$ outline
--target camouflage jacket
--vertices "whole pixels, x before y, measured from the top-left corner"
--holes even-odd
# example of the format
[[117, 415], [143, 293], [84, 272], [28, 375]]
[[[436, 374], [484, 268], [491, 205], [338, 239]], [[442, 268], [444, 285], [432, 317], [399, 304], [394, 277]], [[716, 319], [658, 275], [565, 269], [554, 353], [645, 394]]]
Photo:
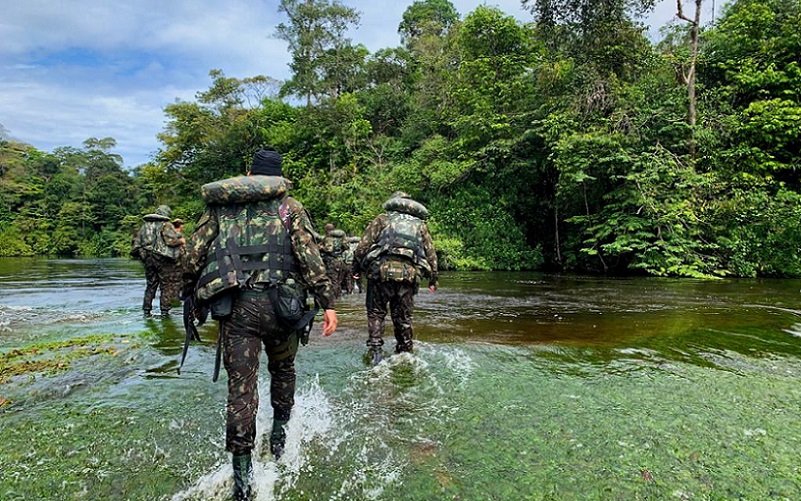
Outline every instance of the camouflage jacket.
[[[313, 236], [311, 223], [302, 205], [296, 199], [286, 196], [285, 201], [289, 216], [289, 233], [293, 251], [300, 273], [299, 278], [316, 297], [321, 308], [326, 309], [334, 308], [334, 291], [332, 285], [326, 275], [326, 270]], [[219, 219], [223, 207], [209, 204], [197, 224], [196, 229], [187, 243], [182, 265], [185, 285], [195, 283], [205, 266], [208, 252], [218, 235], [220, 227]]]
[[331, 258], [335, 258], [339, 259], [342, 258], [343, 253], [347, 244], [346, 244], [343, 231], [341, 230], [334, 230], [332, 233], [328, 234], [324, 237], [320, 246], [321, 252]]
[[[389, 257], [385, 259], [385, 265], [391, 268], [391, 273], [397, 276], [415, 276], [421, 272], [428, 275], [430, 285], [438, 285], [438, 265], [436, 253], [431, 236], [426, 224], [422, 223], [422, 248], [429, 266], [430, 270], [421, 270], [410, 261]], [[353, 272], [357, 274], [363, 272], [377, 273], [372, 263], [365, 263], [365, 258], [370, 250], [377, 244], [383, 231], [389, 224], [389, 218], [387, 214], [380, 214], [368, 226], [354, 253], [353, 262]], [[372, 269], [364, 269], [367, 265]]]
[[140, 228], [133, 240], [132, 249], [132, 254], [137, 255], [143, 259], [142, 251], [150, 252], [167, 257], [174, 260], [178, 259], [183, 244], [182, 240], [182, 236], [174, 227], [168, 218], [154, 214], [145, 216], [145, 222]]

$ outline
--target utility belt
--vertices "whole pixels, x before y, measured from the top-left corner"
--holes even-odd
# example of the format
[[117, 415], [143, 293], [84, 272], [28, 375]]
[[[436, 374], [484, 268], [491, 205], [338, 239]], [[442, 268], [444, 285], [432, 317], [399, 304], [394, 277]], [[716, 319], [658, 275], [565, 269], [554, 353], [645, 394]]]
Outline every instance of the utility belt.
[[[308, 307], [306, 290], [292, 279], [288, 279], [284, 284], [258, 283], [240, 291], [240, 295], [267, 295], [272, 305], [277, 320], [281, 326], [291, 331], [303, 330], [317, 311]], [[234, 297], [233, 293], [228, 297]]]
[[257, 283], [241, 289], [230, 290], [213, 298], [209, 303], [212, 319], [223, 320], [229, 318], [233, 311], [233, 303], [238, 295], [267, 295], [274, 310], [275, 316], [280, 325], [290, 331], [303, 331], [319, 309], [309, 308], [307, 302], [307, 293], [303, 287], [290, 278], [286, 282], [278, 284], [264, 283]]
[[369, 279], [384, 281], [397, 281], [413, 283], [417, 283], [420, 277], [423, 273], [420, 266], [411, 259], [404, 256], [392, 255], [384, 255], [370, 262], [367, 269], [367, 275]]

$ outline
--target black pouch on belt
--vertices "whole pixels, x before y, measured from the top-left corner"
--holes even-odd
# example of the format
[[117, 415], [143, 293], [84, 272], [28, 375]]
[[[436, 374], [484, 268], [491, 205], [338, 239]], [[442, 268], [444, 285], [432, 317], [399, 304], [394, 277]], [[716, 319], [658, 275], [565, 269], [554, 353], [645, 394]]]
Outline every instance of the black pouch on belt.
[[306, 309], [306, 293], [301, 285], [294, 283], [284, 283], [270, 288], [271, 298], [276, 316], [281, 325], [286, 328], [297, 329], [297, 324], [304, 316]]

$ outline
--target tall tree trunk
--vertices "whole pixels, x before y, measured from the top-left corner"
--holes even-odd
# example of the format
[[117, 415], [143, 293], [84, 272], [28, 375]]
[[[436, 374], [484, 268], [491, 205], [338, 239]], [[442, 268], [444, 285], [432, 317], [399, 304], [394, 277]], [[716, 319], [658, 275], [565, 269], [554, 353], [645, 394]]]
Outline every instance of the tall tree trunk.
[[702, 0], [695, 0], [695, 10], [694, 17], [691, 19], [684, 15], [682, 4], [682, 0], [676, 0], [677, 4], [677, 17], [691, 24], [690, 36], [691, 38], [691, 54], [690, 67], [687, 74], [683, 75], [688, 91], [688, 116], [687, 121], [690, 128], [690, 136], [688, 144], [688, 150], [691, 158], [695, 158], [696, 153], [695, 130], [697, 119], [696, 73], [697, 60], [698, 56], [700, 20]]
[[562, 259], [560, 247], [561, 247], [559, 232], [559, 214], [557, 202], [554, 196], [554, 219], [555, 241], [555, 249], [557, 257], [557, 261], [561, 269], [563, 265]]

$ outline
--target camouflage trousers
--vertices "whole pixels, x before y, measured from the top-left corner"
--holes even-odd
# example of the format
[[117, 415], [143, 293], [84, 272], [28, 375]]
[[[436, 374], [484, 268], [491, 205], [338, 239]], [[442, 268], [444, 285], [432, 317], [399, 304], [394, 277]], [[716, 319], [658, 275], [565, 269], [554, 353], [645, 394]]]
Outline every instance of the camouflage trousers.
[[413, 331], [412, 322], [414, 298], [418, 288], [416, 283], [405, 281], [384, 281], [368, 277], [367, 287], [366, 302], [369, 335], [367, 345], [371, 347], [381, 347], [383, 343], [383, 336], [387, 305], [389, 305], [396, 341], [395, 353], [413, 350]]
[[348, 294], [353, 294], [354, 290], [354, 282], [353, 275], [351, 271], [352, 266], [345, 263], [344, 270], [342, 274], [342, 282], [341, 286], [344, 291]]
[[157, 290], [160, 290], [160, 310], [164, 313], [169, 312], [174, 302], [178, 300], [181, 284], [180, 270], [176, 262], [163, 256], [150, 252], [144, 251], [143, 261], [145, 270], [146, 284], [142, 307], [144, 311], [148, 312], [152, 310], [152, 303], [155, 297]]
[[324, 256], [324, 262], [326, 269], [326, 274], [333, 286], [336, 300], [341, 296], [342, 290], [342, 284], [346, 270], [346, 265], [342, 259], [335, 257]]
[[259, 359], [263, 345], [268, 359], [268, 370], [271, 376], [270, 387], [271, 404], [276, 419], [288, 420], [294, 403], [296, 376], [294, 362], [299, 342], [297, 333], [288, 331], [279, 326], [268, 293], [263, 291], [244, 291], [234, 300], [232, 314], [224, 323], [223, 343], [224, 351], [224, 366], [228, 375], [228, 388], [226, 434], [226, 450], [236, 455], [246, 454], [253, 449], [256, 435], [256, 416], [259, 406], [258, 379]]

